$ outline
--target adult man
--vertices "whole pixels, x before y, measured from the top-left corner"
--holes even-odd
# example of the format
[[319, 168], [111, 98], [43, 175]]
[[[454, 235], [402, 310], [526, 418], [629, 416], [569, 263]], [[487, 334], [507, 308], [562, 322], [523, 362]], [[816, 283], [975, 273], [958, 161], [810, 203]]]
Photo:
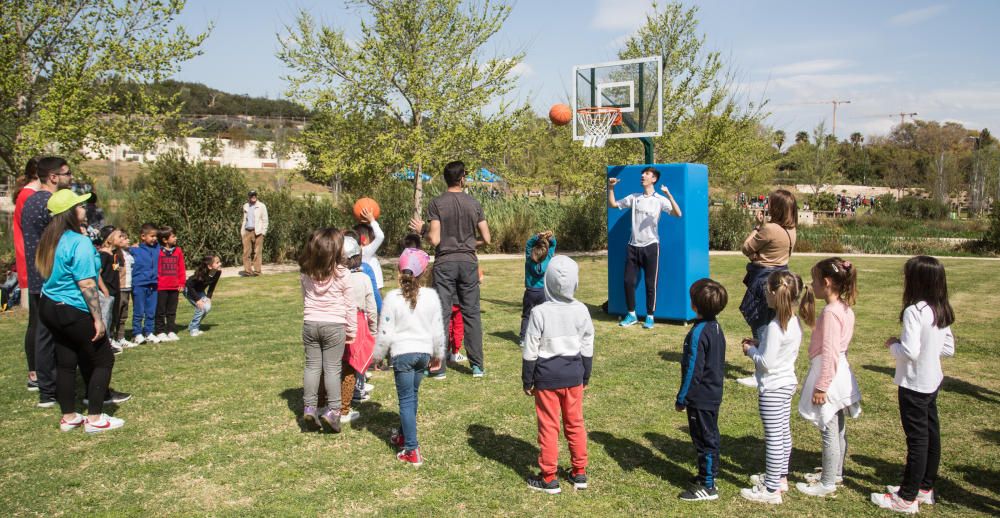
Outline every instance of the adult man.
[[675, 217], [682, 217], [680, 208], [665, 184], [660, 188], [667, 197], [657, 194], [654, 188], [660, 177], [660, 173], [653, 167], [648, 167], [641, 172], [642, 194], [631, 194], [620, 200], [615, 200], [614, 187], [618, 181], [617, 177], [608, 179], [608, 204], [610, 208], [632, 209], [631, 220], [631, 236], [627, 249], [624, 282], [627, 309], [628, 313], [619, 324], [623, 326], [630, 326], [637, 323], [635, 293], [637, 285], [639, 268], [643, 269], [646, 288], [646, 301], [647, 311], [643, 328], [652, 329], [654, 322], [659, 256], [659, 245], [658, 224], [661, 212], [666, 212]]
[[[452, 305], [457, 301], [461, 311], [464, 325], [464, 343], [474, 377], [482, 377], [484, 372], [478, 267], [477, 246], [490, 243], [491, 239], [489, 230], [481, 205], [472, 197], [464, 192], [466, 172], [464, 162], [454, 161], [447, 164], [443, 171], [448, 190], [432, 200], [428, 207], [429, 226], [414, 217], [410, 224], [411, 229], [417, 232], [425, 231], [430, 241], [435, 247], [435, 258], [433, 271], [434, 285], [442, 304], [443, 322], [450, 322]], [[435, 379], [445, 379], [446, 362], [442, 362], [441, 370], [430, 374]], [[481, 239], [477, 240], [476, 235], [477, 229]]]
[[268, 228], [268, 215], [265, 203], [258, 201], [256, 190], [251, 190], [248, 194], [248, 202], [244, 204], [242, 221], [240, 226], [242, 238], [243, 252], [243, 276], [256, 276], [261, 274], [262, 264], [262, 249], [264, 238]]
[[25, 337], [26, 346], [34, 348], [39, 399], [38, 408], [52, 408], [56, 402], [56, 387], [55, 383], [56, 365], [54, 344], [51, 333], [38, 317], [39, 299], [44, 282], [35, 265], [35, 257], [42, 233], [51, 219], [47, 204], [53, 193], [60, 189], [68, 188], [72, 179], [72, 174], [65, 160], [58, 157], [44, 157], [38, 161], [37, 172], [41, 187], [25, 201], [21, 213], [21, 225], [28, 277], [29, 319]]

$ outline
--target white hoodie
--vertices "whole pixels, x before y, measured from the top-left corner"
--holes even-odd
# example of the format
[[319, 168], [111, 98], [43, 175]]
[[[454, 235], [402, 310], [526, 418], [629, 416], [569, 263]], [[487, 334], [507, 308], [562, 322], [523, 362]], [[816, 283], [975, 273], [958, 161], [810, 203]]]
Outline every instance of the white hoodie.
[[411, 309], [400, 289], [393, 290], [385, 298], [379, 320], [379, 326], [374, 353], [375, 360], [383, 358], [388, 352], [393, 357], [408, 353], [428, 353], [434, 358], [444, 358], [445, 338], [441, 303], [436, 291], [430, 288], [420, 288], [415, 308]]

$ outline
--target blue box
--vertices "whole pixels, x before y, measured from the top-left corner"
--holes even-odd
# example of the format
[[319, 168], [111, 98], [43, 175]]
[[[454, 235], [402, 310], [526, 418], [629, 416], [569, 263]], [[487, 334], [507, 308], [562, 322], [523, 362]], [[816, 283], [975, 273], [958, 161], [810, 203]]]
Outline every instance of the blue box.
[[[695, 281], [709, 276], [708, 227], [708, 169], [704, 164], [652, 164], [661, 174], [654, 191], [661, 194], [660, 185], [665, 183], [680, 206], [683, 217], [677, 218], [665, 213], [661, 215], [659, 226], [660, 247], [657, 298], [654, 318], [684, 322], [694, 320], [696, 316], [690, 305], [689, 288]], [[631, 236], [631, 209], [624, 210], [608, 207], [607, 212], [608, 234], [608, 313], [622, 316], [627, 313], [624, 289], [624, 273], [627, 245]], [[615, 190], [616, 200], [631, 194], [642, 192], [640, 179], [641, 171], [650, 165], [608, 166], [606, 176], [619, 178]], [[644, 276], [640, 270], [636, 291], [636, 312], [643, 318], [646, 312]]]

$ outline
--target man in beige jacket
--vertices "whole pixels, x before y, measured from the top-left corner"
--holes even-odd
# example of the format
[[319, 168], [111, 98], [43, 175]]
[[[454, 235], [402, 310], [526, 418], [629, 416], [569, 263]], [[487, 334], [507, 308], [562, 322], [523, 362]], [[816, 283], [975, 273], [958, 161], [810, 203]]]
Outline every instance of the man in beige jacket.
[[243, 205], [243, 215], [240, 228], [242, 239], [244, 276], [256, 276], [261, 274], [262, 262], [262, 249], [264, 238], [268, 228], [268, 215], [266, 205], [257, 199], [257, 192], [252, 190], [248, 194], [248, 202]]

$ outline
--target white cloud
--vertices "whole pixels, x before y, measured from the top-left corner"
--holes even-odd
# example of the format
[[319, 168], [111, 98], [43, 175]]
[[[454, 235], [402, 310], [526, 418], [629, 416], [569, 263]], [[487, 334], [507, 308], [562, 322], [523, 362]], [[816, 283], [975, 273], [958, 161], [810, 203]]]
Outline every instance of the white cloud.
[[983, 111], [1000, 110], [1000, 90], [995, 88], [981, 89], [965, 88], [963, 89], [949, 89], [933, 91], [927, 94], [924, 101], [936, 107], [963, 110], [970, 110]]
[[591, 22], [591, 27], [595, 29], [617, 31], [622, 30], [633, 31], [639, 28], [646, 21], [646, 14], [652, 10], [652, 0], [599, 0], [598, 8]]
[[833, 71], [849, 67], [853, 62], [841, 59], [817, 59], [793, 63], [776, 67], [770, 70], [772, 73], [778, 75], [789, 75], [814, 74]]
[[535, 71], [530, 65], [522, 61], [518, 63], [511, 69], [510, 73], [516, 76], [523, 77], [533, 75]]
[[896, 26], [910, 26], [918, 24], [931, 19], [941, 14], [947, 10], [949, 6], [945, 4], [937, 4], [926, 7], [907, 11], [894, 16], [889, 19], [890, 24]]

